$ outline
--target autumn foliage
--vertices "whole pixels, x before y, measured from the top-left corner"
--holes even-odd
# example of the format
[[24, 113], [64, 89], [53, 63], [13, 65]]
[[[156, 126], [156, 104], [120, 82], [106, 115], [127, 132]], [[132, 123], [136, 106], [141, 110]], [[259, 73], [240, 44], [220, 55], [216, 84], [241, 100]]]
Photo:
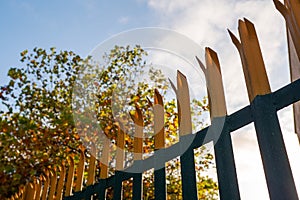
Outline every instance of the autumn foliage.
[[[154, 152], [153, 127], [153, 111], [151, 103], [155, 87], [165, 97], [164, 102], [165, 117], [166, 147], [178, 142], [178, 117], [175, 97], [166, 96], [167, 92], [170, 88], [170, 84], [161, 71], [154, 66], [148, 67], [145, 61], [147, 54], [141, 47], [121, 47], [117, 46], [105, 55], [104, 63], [94, 63], [91, 57], [84, 59], [71, 51], [57, 51], [54, 47], [47, 51], [37, 47], [31, 52], [25, 51], [21, 53], [21, 67], [12, 68], [8, 71], [9, 83], [0, 87], [0, 102], [1, 107], [0, 120], [0, 198], [8, 197], [16, 192], [19, 186], [24, 184], [43, 173], [46, 168], [57, 166], [70, 155], [78, 153], [78, 148], [93, 142], [101, 149], [101, 137], [97, 137], [99, 130], [111, 140], [112, 151], [109, 165], [111, 176], [114, 172], [115, 164], [114, 144], [118, 131], [119, 123], [123, 124], [126, 131], [126, 161], [125, 166], [129, 166], [132, 162], [133, 131], [134, 124], [129, 114], [134, 114], [136, 105], [140, 108], [144, 117], [144, 132], [145, 136], [143, 148], [146, 157]], [[217, 197], [217, 184], [213, 179], [205, 175], [199, 174], [213, 167], [213, 156], [203, 147], [195, 151], [198, 193], [200, 199], [213, 199]], [[166, 164], [168, 198], [173, 199], [181, 195], [180, 164], [179, 159], [174, 159]], [[205, 125], [199, 116], [208, 110], [207, 102], [204, 97], [203, 101], [193, 100], [191, 105], [194, 116], [193, 121], [195, 130]], [[153, 172], [145, 172], [144, 177], [144, 199], [153, 199]], [[130, 199], [130, 181], [124, 185], [124, 199]], [[147, 78], [137, 81], [136, 77], [146, 77], [141, 74], [146, 74]], [[92, 119], [96, 119], [94, 124], [86, 123]]]

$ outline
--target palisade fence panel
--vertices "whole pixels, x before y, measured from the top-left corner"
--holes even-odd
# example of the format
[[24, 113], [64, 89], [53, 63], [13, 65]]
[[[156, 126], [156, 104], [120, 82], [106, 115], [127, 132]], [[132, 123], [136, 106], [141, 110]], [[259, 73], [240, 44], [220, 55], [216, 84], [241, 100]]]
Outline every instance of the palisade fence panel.
[[[196, 177], [194, 155], [194, 149], [213, 141], [214, 146], [220, 199], [240, 199], [237, 177], [230, 133], [250, 123], [254, 123], [270, 199], [298, 199], [298, 196], [278, 120], [277, 111], [293, 103], [294, 109], [295, 132], [300, 135], [300, 55], [300, 0], [286, 0], [284, 4], [277, 0], [274, 1], [275, 6], [286, 20], [288, 41], [291, 78], [293, 82], [274, 92], [271, 91], [259, 43], [254, 25], [247, 19], [239, 20], [238, 32], [239, 38], [229, 31], [230, 36], [240, 55], [249, 98], [249, 105], [228, 116], [222, 80], [220, 63], [216, 52], [209, 48], [205, 48], [205, 65], [196, 56], [196, 58], [205, 75], [209, 101], [211, 122], [211, 126], [192, 134], [192, 128], [189, 92], [187, 79], [184, 74], [178, 71], [177, 76], [177, 87], [172, 83], [178, 101], [179, 125], [179, 142], [169, 147], [165, 147], [164, 121], [163, 98], [156, 89], [153, 102], [154, 121], [154, 146], [155, 150], [153, 155], [143, 160], [143, 114], [137, 106], [136, 111], [131, 117], [135, 124], [133, 164], [125, 169], [124, 162], [124, 139], [126, 134], [121, 127], [117, 136], [116, 170], [114, 175], [108, 177], [108, 168], [105, 164], [101, 164], [100, 174], [96, 176], [96, 166], [100, 163], [94, 156], [97, 149], [93, 146], [87, 163], [84, 150], [79, 150], [79, 161], [75, 164], [74, 159], [70, 156], [67, 162], [63, 163], [60, 167], [46, 170], [44, 174], [23, 186], [19, 190], [11, 199], [64, 199], [68, 200], [77, 199], [105, 199], [107, 188], [113, 188], [113, 199], [122, 199], [122, 182], [131, 179], [133, 180], [133, 199], [142, 199], [143, 183], [142, 173], [149, 170], [154, 169], [154, 177], [155, 199], [166, 199], [166, 178], [165, 163], [179, 156], [180, 160], [183, 199], [197, 199]], [[105, 141], [101, 161], [107, 164], [109, 157], [109, 141]], [[207, 131], [218, 126], [221, 121], [223, 126], [219, 132]], [[131, 173], [137, 169], [138, 173]]]

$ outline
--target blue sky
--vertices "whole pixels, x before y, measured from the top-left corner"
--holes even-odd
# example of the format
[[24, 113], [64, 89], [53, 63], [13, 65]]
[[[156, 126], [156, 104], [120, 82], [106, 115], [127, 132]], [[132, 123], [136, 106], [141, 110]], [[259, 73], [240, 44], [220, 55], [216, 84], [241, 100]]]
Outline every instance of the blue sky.
[[[227, 107], [229, 114], [249, 104], [245, 83], [240, 60], [238, 53], [231, 41], [226, 30], [228, 28], [238, 36], [238, 19], [246, 17], [254, 23], [259, 39], [272, 91], [274, 91], [290, 82], [284, 20], [274, 6], [272, 0], [141, 0], [56, 0], [50, 1], [26, 0], [0, 0], [0, 85], [5, 84], [7, 70], [12, 66], [19, 66], [19, 53], [25, 49], [32, 49], [36, 47], [46, 48], [55, 47], [62, 50], [72, 50], [85, 57], [93, 48], [106, 39], [119, 32], [134, 28], [151, 27], [162, 27], [172, 29], [189, 37], [202, 47], [209, 46], [217, 52], [220, 60]], [[242, 199], [268, 199], [268, 195], [253, 124], [233, 133], [232, 133], [239, 185]], [[300, 189], [300, 151], [298, 141], [294, 132], [292, 121], [293, 121], [291, 106], [279, 112], [279, 117], [291, 164], [298, 190]], [[198, 56], [203, 60], [203, 55]]]
[[99, 1], [89, 0], [85, 1], [79, 0], [69, 1], [71, 0], [61, 1], [57, 0], [51, 1], [47, 1], [30, 0], [26, 1], [14, 0], [4, 0], [0, 2], [0, 11], [1, 15], [0, 22], [0, 58], [1, 62], [0, 67], [0, 84], [5, 83], [6, 77], [6, 73], [9, 67], [19, 65], [19, 53], [25, 49], [32, 49], [35, 47], [47, 48], [54, 47], [64, 50], [72, 50], [84, 57], [98, 44], [109, 37], [122, 31], [134, 28], [146, 26], [155, 26], [156, 22], [155, 11], [151, 10], [145, 2], [133, 0], [119, 0], [115, 1], [103, 0]]

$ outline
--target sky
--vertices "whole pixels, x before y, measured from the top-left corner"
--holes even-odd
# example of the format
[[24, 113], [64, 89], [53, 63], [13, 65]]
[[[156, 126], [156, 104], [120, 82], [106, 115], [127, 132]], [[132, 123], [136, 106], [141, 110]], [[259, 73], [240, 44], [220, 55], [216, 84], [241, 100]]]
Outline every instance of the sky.
[[[7, 70], [11, 67], [21, 66], [19, 60], [21, 50], [39, 47], [48, 49], [53, 46], [60, 50], [72, 50], [82, 56], [86, 56], [100, 43], [118, 33], [135, 28], [152, 27], [160, 27], [176, 31], [188, 37], [194, 41], [201, 47], [210, 47], [217, 52], [220, 60], [227, 106], [228, 115], [249, 104], [247, 93], [240, 60], [238, 53], [231, 41], [227, 32], [227, 28], [237, 35], [238, 19], [245, 17], [254, 23], [259, 39], [272, 91], [276, 90], [290, 82], [288, 64], [288, 59], [284, 21], [271, 0], [125, 0], [72, 0], [59, 1], [54, 0], [50, 3], [45, 1], [31, 0], [24, 1], [18, 0], [1, 0], [0, 5], [0, 85], [5, 84], [7, 80]], [[242, 199], [269, 199], [253, 125], [251, 124], [232, 134], [240, 190]], [[279, 112], [280, 121], [297, 188], [300, 189], [300, 163], [299, 159], [300, 153], [299, 145], [294, 131], [291, 106]], [[203, 61], [205, 55], [198, 55]]]

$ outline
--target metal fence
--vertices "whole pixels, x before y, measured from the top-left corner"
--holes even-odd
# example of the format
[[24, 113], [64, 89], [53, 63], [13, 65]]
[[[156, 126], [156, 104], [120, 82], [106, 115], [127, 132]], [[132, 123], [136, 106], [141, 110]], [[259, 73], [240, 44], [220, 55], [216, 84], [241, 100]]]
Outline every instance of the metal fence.
[[[240, 199], [240, 196], [235, 165], [232, 143], [230, 133], [253, 122], [255, 127], [270, 199], [298, 199], [297, 192], [286, 151], [278, 118], [277, 111], [294, 103], [295, 125], [297, 131], [300, 110], [295, 103], [300, 100], [300, 74], [295, 74], [300, 68], [299, 62], [300, 54], [300, 0], [287, 0], [284, 5], [280, 1], [274, 0], [275, 6], [283, 15], [287, 23], [290, 63], [293, 82], [286, 86], [274, 92], [271, 91], [254, 25], [248, 19], [240, 20], [238, 29], [240, 40], [229, 31], [232, 41], [237, 48], [241, 58], [250, 104], [237, 112], [229, 115], [227, 113], [220, 66], [217, 55], [212, 49], [206, 48], [205, 64], [201, 63], [198, 58], [199, 64], [205, 74], [210, 106], [211, 126], [191, 135], [192, 129], [189, 97], [187, 79], [182, 73], [178, 71], [176, 92], [177, 98], [180, 103], [179, 114], [179, 142], [165, 149], [165, 139], [164, 130], [158, 130], [164, 122], [164, 111], [158, 107], [154, 110], [154, 128], [158, 134], [154, 138], [155, 148], [154, 155], [142, 160], [142, 136], [143, 132], [142, 128], [136, 128], [134, 141], [134, 164], [128, 168], [124, 169], [124, 134], [121, 130], [118, 135], [117, 144], [120, 148], [116, 156], [116, 170], [113, 176], [108, 177], [108, 166], [102, 165], [99, 181], [95, 181], [96, 158], [91, 155], [87, 169], [87, 180], [84, 180], [84, 175], [86, 160], [83, 150], [81, 152], [79, 162], [76, 167], [71, 157], [67, 165], [62, 165], [60, 169], [50, 170], [41, 177], [21, 188], [19, 193], [14, 195], [13, 199], [59, 199], [63, 198], [67, 200], [76, 199], [105, 199], [105, 195], [108, 188], [113, 188], [113, 199], [122, 199], [122, 182], [132, 178], [133, 182], [132, 192], [133, 198], [140, 200], [142, 196], [142, 173], [154, 168], [154, 191], [155, 199], [166, 199], [166, 180], [165, 163], [179, 156], [180, 160], [182, 183], [182, 199], [197, 199], [197, 187], [194, 154], [194, 149], [213, 141], [215, 154], [220, 199]], [[142, 112], [138, 109], [133, 119], [136, 124], [143, 128]], [[153, 104], [163, 106], [161, 95], [156, 90]], [[207, 131], [214, 126], [218, 126], [221, 120], [223, 126], [220, 132]], [[108, 146], [106, 146], [102, 155], [108, 155]], [[132, 173], [136, 167], [140, 172]], [[108, 160], [108, 156], [104, 156], [104, 160]]]

